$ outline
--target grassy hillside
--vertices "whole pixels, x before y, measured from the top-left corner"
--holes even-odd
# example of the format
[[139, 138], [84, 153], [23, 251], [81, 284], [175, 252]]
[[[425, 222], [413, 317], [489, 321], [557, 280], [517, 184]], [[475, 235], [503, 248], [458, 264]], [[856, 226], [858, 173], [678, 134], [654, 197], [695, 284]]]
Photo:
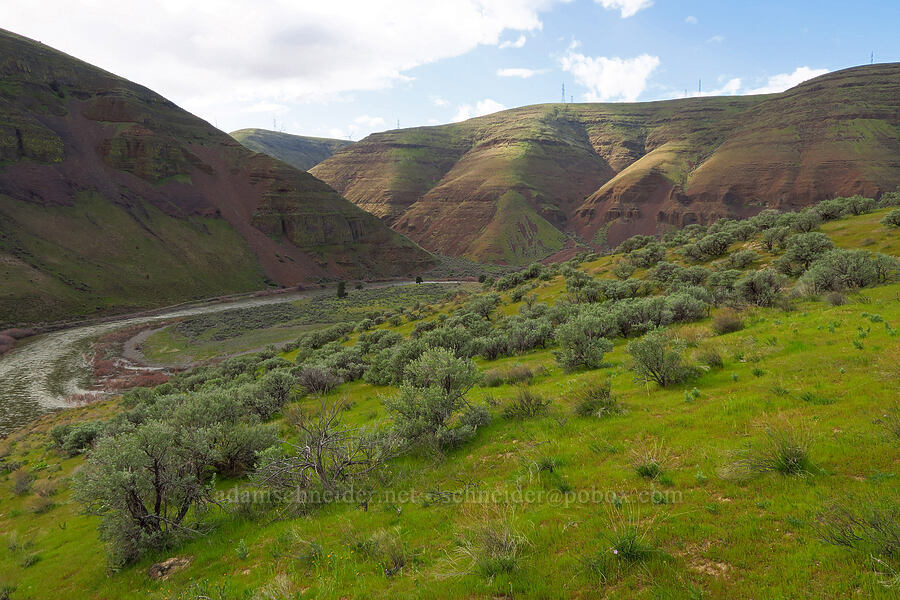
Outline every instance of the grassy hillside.
[[233, 131], [229, 135], [252, 151], [263, 153], [278, 159], [298, 169], [306, 171], [342, 149], [351, 145], [352, 141], [336, 139], [302, 136], [267, 130], [250, 128]]
[[521, 221], [527, 229], [542, 228], [542, 220], [582, 243], [607, 241], [613, 246], [626, 237], [663, 231], [693, 223], [709, 224], [722, 217], [746, 217], [766, 208], [794, 209], [828, 198], [858, 194], [873, 196], [900, 186], [898, 99], [900, 95], [900, 65], [886, 64], [852, 68], [819, 77], [778, 95], [713, 97], [630, 104], [553, 104], [522, 107], [452, 124], [375, 133], [310, 170], [354, 202], [434, 252], [525, 265], [537, 254], [552, 255], [558, 246], [521, 247], [514, 238], [498, 239], [501, 250], [483, 244], [483, 233], [511, 219], [498, 206], [508, 192], [517, 192], [528, 202], [514, 221]]
[[[414, 597], [632, 598], [895, 597], [900, 567], [893, 542], [898, 534], [898, 428], [900, 292], [896, 259], [881, 259], [882, 271], [869, 273], [868, 288], [847, 288], [828, 268], [845, 257], [860, 261], [850, 275], [862, 274], [877, 255], [828, 252], [823, 236], [837, 247], [900, 254], [898, 229], [882, 222], [894, 206], [872, 211], [868, 202], [857, 215], [839, 216], [826, 205], [815, 209], [828, 220], [809, 234], [799, 215], [772, 215], [672, 233], [662, 243], [636, 237], [614, 254], [506, 275], [477, 296], [464, 296], [303, 336], [288, 353], [234, 360], [175, 378], [155, 392], [51, 415], [2, 442], [0, 521], [8, 551], [0, 557], [0, 582], [13, 598], [40, 598], [59, 594], [122, 598], [381, 598]], [[240, 396], [289, 368], [306, 382], [313, 367], [346, 374], [347, 381], [320, 395], [296, 395], [272, 420], [283, 440], [292, 441], [333, 402], [343, 401], [340, 419], [346, 426], [381, 429], [403, 423], [388, 400], [399, 392], [383, 380], [418, 342], [453, 349], [461, 366], [471, 354], [481, 379], [465, 396], [483, 414], [475, 431], [453, 416], [439, 446], [413, 446], [386, 463], [377, 476], [351, 479], [335, 489], [372, 495], [339, 495], [336, 501], [277, 502], [261, 480], [226, 474], [209, 483], [220, 503], [186, 521], [197, 533], [107, 575], [97, 517], [85, 515], [69, 491], [75, 469], [97, 469], [99, 458], [66, 457], [47, 436], [53, 425], [119, 417], [119, 443], [129, 436], [122, 422], [140, 423], [174, 398], [186, 407], [202, 398]], [[638, 376], [636, 347], [657, 339], [669, 346], [666, 362], [678, 355], [680, 380], [664, 386]], [[580, 347], [570, 332], [608, 326], [633, 328], [625, 337], [609, 332], [610, 348], [596, 361], [601, 338]], [[151, 563], [182, 556], [188, 564], [164, 580], [147, 578]], [[407, 387], [422, 402], [436, 391], [416, 386], [408, 358], [399, 363]], [[797, 266], [800, 247], [811, 239], [820, 245], [804, 274]], [[769, 289], [757, 280], [774, 269], [788, 272]], [[557, 338], [532, 339], [556, 319]], [[663, 332], [643, 333], [656, 318]], [[322, 491], [314, 477], [305, 492]], [[185, 417], [178, 408], [163, 423]], [[365, 376], [349, 375], [362, 363]]]
[[0, 324], [53, 320], [105, 310], [122, 310], [262, 287], [267, 282], [288, 285], [325, 278], [408, 276], [434, 264], [429, 254], [350, 203], [318, 179], [267, 156], [251, 152], [220, 131], [149, 90], [28, 39], [0, 30], [0, 51], [5, 58], [0, 67], [0, 259], [6, 283], [0, 291]]

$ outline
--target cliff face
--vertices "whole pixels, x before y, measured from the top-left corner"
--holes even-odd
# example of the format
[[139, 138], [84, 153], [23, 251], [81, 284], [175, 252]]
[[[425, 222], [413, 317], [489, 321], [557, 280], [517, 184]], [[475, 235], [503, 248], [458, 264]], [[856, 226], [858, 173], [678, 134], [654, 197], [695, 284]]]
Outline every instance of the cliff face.
[[[799, 207], [825, 198], [858, 193], [875, 195], [900, 185], [900, 63], [853, 68], [819, 77], [778, 95], [702, 98], [631, 104], [560, 104], [528, 106], [449, 125], [383, 132], [366, 138], [309, 170], [348, 198], [429, 249], [482, 260], [520, 263], [551, 254], [576, 240], [585, 245], [614, 244], [628, 236], [696, 222], [706, 223], [725, 216], [748, 216], [766, 207]], [[509, 202], [511, 192], [522, 201]]]
[[49, 319], [113, 308], [138, 307], [201, 296], [260, 288], [266, 280], [288, 285], [321, 278], [367, 278], [413, 274], [432, 264], [429, 254], [341, 196], [320, 180], [270, 157], [250, 151], [225, 134], [149, 90], [25, 38], [0, 30], [0, 275], [7, 281], [0, 294], [0, 321]]
[[307, 170], [344, 148], [350, 146], [354, 142], [347, 140], [301, 136], [268, 130], [251, 128], [238, 130], [228, 134], [250, 150], [268, 155], [278, 159], [300, 170]]

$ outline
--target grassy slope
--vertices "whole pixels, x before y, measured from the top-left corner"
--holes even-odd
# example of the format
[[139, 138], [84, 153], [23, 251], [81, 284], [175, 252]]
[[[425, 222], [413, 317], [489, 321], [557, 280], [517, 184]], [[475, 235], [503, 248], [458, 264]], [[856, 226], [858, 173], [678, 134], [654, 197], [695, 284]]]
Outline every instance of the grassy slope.
[[352, 141], [336, 139], [301, 136], [261, 129], [242, 129], [229, 133], [233, 138], [249, 149], [261, 153], [267, 154], [301, 170], [307, 170], [311, 168], [345, 147], [351, 145]]
[[0, 328], [9, 322], [54, 320], [87, 314], [95, 310], [120, 311], [216, 294], [262, 288], [268, 280], [289, 286], [325, 278], [404, 276], [425, 270], [434, 263], [429, 255], [317, 179], [268, 156], [253, 153], [222, 132], [151, 91], [37, 42], [0, 29], [0, 54], [16, 58], [0, 63], [0, 270], [11, 282], [0, 289]]
[[263, 273], [243, 239], [221, 219], [195, 217], [184, 219], [170, 217], [150, 205], [143, 205], [144, 215], [131, 214], [92, 193], [81, 193], [72, 206], [42, 207], [24, 203], [0, 203], [0, 273], [5, 281], [0, 293], [0, 324], [23, 321], [36, 322], [97, 313], [114, 309], [118, 311], [171, 304], [187, 299], [258, 289], [265, 285]]
[[[531, 387], [554, 400], [548, 416], [518, 423], [497, 419], [471, 442], [440, 460], [411, 456], [395, 462], [386, 492], [460, 490], [467, 482], [488, 491], [555, 494], [562, 482], [576, 490], [681, 493], [668, 504], [638, 503], [621, 513], [606, 504], [541, 501], [516, 505], [514, 519], [531, 544], [517, 572], [490, 580], [475, 574], [447, 578], [458, 535], [485, 514], [478, 505], [386, 501], [373, 503], [365, 513], [352, 504], [332, 504], [303, 518], [274, 522], [216, 516], [214, 533], [107, 578], [93, 518], [79, 514], [63, 484], [80, 459], [62, 459], [47, 447], [45, 432], [52, 423], [110, 414], [112, 403], [52, 415], [5, 443], [13, 459], [26, 460], [37, 476], [62, 483], [51, 509], [35, 515], [36, 495], [12, 496], [9, 481], [0, 483], [0, 527], [19, 547], [0, 556], [0, 583], [17, 583], [16, 599], [91, 593], [97, 597], [168, 598], [199, 582], [191, 597], [217, 595], [202, 582], [225, 585], [233, 598], [243, 590], [272, 586], [307, 597], [341, 598], [578, 597], [680, 598], [685, 597], [895, 597], [881, 585], [869, 559], [820, 543], [812, 528], [814, 515], [829, 499], [871, 495], [890, 497], [899, 493], [897, 442], [876, 424], [886, 407], [900, 395], [899, 338], [885, 326], [900, 327], [900, 283], [864, 290], [843, 307], [810, 300], [792, 310], [752, 309], [746, 316], [746, 330], [715, 337], [706, 321], [679, 327], [690, 344], [689, 356], [716, 347], [726, 364], [685, 385], [663, 390], [637, 386], [628, 370], [624, 341], [618, 340], [603, 369], [575, 374], [560, 373], [549, 350], [479, 364], [483, 369], [518, 363], [547, 368]], [[740, 484], [715, 476], [731, 452], [762, 439], [762, 426], [775, 420], [804, 425], [813, 435], [812, 458], [821, 471], [801, 478], [771, 474]], [[648, 529], [646, 541], [669, 556], [631, 567], [619, 580], [603, 582], [582, 567], [582, 560], [609, 550], [602, 536], [626, 514]], [[395, 530], [417, 559], [389, 580], [376, 563], [350, 550], [348, 538]], [[629, 412], [602, 420], [572, 417], [571, 384], [608, 376]], [[870, 237], [876, 247], [896, 250], [897, 233], [877, 223], [885, 210], [828, 224], [824, 228], [842, 247]], [[359, 382], [340, 386], [331, 396], [350, 399], [349, 423], [372, 423], [386, 416], [378, 396], [391, 391]], [[654, 483], [635, 475], [632, 452], [659, 445], [668, 457], [667, 477]], [[323, 557], [313, 564], [278, 556], [278, 543], [291, 533], [322, 545]], [[164, 582], [149, 581], [145, 573], [150, 562], [178, 554], [194, 555], [193, 565]], [[537, 287], [539, 299], [551, 302], [565, 292], [558, 277]], [[546, 455], [558, 460], [554, 476], [530, 472], [526, 466]], [[513, 388], [473, 389], [472, 398], [508, 398]], [[607, 257], [582, 266], [594, 275], [607, 275], [613, 258]], [[831, 401], [813, 405], [800, 399], [805, 390]], [[244, 559], [235, 550], [242, 539], [250, 552]], [[31, 553], [41, 558], [30, 567], [21, 566]], [[519, 304], [503, 304], [503, 313], [517, 312]], [[306, 399], [301, 405], [314, 410], [319, 400]], [[696, 387], [700, 396], [687, 400], [686, 392]]]
[[[295, 340], [303, 332], [342, 322], [357, 322], [371, 312], [394, 311], [401, 312], [419, 304], [428, 304], [447, 294], [463, 290], [474, 290], [481, 286], [474, 284], [430, 284], [357, 290], [347, 289], [348, 297], [340, 301], [334, 297], [334, 291], [330, 290], [317, 297], [292, 302], [297, 314], [286, 314], [276, 322], [259, 327], [226, 328], [241, 316], [229, 311], [201, 317], [207, 328], [198, 335], [190, 335], [177, 325], [168, 327], [150, 336], [141, 348], [149, 362], [163, 364], [183, 364], [221, 356], [224, 342], [231, 354], [257, 349], [269, 344], [277, 344]], [[191, 319], [187, 319], [187, 326], [191, 325]]]

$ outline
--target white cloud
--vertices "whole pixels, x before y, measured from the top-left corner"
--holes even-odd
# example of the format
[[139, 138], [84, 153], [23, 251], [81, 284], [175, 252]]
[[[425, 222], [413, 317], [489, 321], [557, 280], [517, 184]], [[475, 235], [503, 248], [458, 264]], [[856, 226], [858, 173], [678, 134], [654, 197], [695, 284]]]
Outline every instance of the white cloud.
[[805, 81], [828, 73], [828, 69], [812, 69], [807, 66], [797, 67], [794, 72], [778, 74], [769, 78], [766, 84], [760, 87], [749, 90], [744, 93], [751, 94], [759, 94], [776, 93], [784, 91]]
[[707, 40], [707, 43], [721, 43], [725, 41], [725, 37], [721, 35], [715, 35], [713, 36]]
[[632, 16], [641, 10], [652, 6], [654, 0], [595, 0], [596, 3], [601, 4], [605, 9], [620, 10], [622, 19]]
[[514, 41], [505, 41], [500, 43], [499, 46], [500, 49], [515, 48], [521, 48], [525, 45], [526, 41], [526, 37], [523, 33]]
[[440, 107], [444, 107], [449, 106], [450, 102], [442, 97], [437, 95], [429, 96], [429, 99], [434, 106]]
[[497, 70], [496, 75], [502, 77], [514, 77], [526, 79], [538, 74], [544, 73], [546, 69], [513, 68], [502, 68]]
[[747, 92], [742, 92], [742, 80], [739, 78], [733, 78], [728, 80], [718, 88], [706, 91], [689, 93], [687, 96], [683, 95], [678, 95], [678, 97], [705, 97], [714, 96], [739, 95]]
[[698, 20], [696, 16], [690, 15], [685, 18], [685, 23], [689, 24], [694, 25], [698, 23]]
[[354, 119], [353, 123], [367, 129], [375, 129], [381, 127], [383, 128], [386, 124], [385, 118], [379, 117], [374, 117], [367, 115], [360, 115]]
[[648, 78], [661, 62], [658, 57], [645, 54], [629, 59], [601, 57], [590, 57], [570, 50], [561, 60], [562, 69], [572, 74], [578, 83], [588, 88], [585, 99], [592, 102], [618, 100], [629, 102], [636, 101], [646, 87]]
[[290, 107], [286, 105], [273, 102], [262, 101], [251, 105], [246, 106], [241, 109], [242, 112], [253, 113], [265, 113], [282, 114], [289, 111]]
[[457, 122], [503, 110], [507, 108], [502, 104], [492, 99], [488, 98], [478, 101], [475, 105], [467, 104], [460, 105], [456, 114], [450, 121]]
[[[331, 0], [327, 2], [276, 0], [256, 0], [250, 10], [245, 0], [148, 0], [138, 3], [115, 0], [7, 0], [0, 3], [0, 22], [2, 27], [33, 38], [158, 91], [184, 107], [206, 117], [237, 114], [241, 108], [263, 102], [284, 104], [333, 99], [353, 91], [384, 89], [409, 79], [407, 72], [417, 66], [464, 54], [481, 45], [499, 45], [502, 39], [541, 29], [541, 13], [566, 0], [455, 0], [451, 2], [423, 2], [419, 0]], [[46, 15], [66, 15], [59, 19], [48, 19]]]

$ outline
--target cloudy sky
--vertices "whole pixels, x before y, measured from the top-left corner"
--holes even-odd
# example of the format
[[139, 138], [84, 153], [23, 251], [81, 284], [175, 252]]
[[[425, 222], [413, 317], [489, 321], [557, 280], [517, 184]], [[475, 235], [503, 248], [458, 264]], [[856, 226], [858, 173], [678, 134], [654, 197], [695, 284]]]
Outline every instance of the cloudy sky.
[[149, 87], [226, 131], [247, 127], [276, 128], [290, 133], [358, 139], [374, 131], [456, 121], [514, 106], [559, 101], [564, 83], [567, 101], [610, 102], [656, 100], [703, 94], [741, 94], [777, 92], [822, 73], [869, 62], [872, 51], [877, 62], [900, 61], [900, 0], [865, 1], [599, 0], [146, 0], [3, 0], [0, 4], [0, 26], [35, 39]]

